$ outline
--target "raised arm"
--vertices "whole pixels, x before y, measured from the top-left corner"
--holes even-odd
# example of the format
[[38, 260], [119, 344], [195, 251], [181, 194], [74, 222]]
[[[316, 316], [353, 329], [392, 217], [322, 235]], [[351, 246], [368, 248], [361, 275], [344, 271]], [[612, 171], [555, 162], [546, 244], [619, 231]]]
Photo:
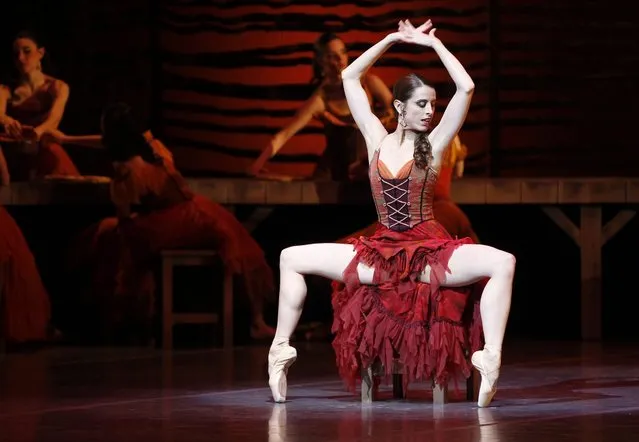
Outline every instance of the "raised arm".
[[34, 131], [39, 138], [46, 132], [57, 129], [62, 119], [69, 96], [69, 88], [67, 84], [60, 80], [54, 80], [52, 87], [53, 102], [51, 108], [48, 113], [45, 120], [41, 124], [34, 128]]
[[461, 128], [466, 118], [475, 87], [472, 79], [458, 60], [438, 39], [435, 39], [432, 47], [440, 58], [456, 86], [456, 91], [449, 103], [438, 125], [434, 128], [429, 137], [433, 150], [434, 155], [444, 150], [449, 145]]
[[281, 130], [270, 140], [269, 144], [262, 152], [256, 161], [254, 161], [248, 171], [249, 175], [257, 176], [268, 160], [276, 155], [279, 150], [284, 146], [286, 142], [298, 132], [305, 127], [314, 116], [323, 112], [325, 107], [323, 99], [318, 89], [302, 106], [295, 114], [291, 122], [286, 127]]
[[438, 126], [434, 128], [429, 137], [433, 152], [433, 156], [436, 162], [440, 162], [446, 150], [461, 127], [466, 117], [474, 90], [474, 83], [461, 64], [445, 47], [441, 41], [435, 36], [436, 29], [425, 24], [415, 29], [408, 20], [400, 22], [399, 33], [404, 41], [433, 48], [444, 65], [456, 86], [456, 91], [448, 105]]
[[368, 97], [361, 83], [362, 77], [381, 55], [393, 44], [399, 40], [396, 34], [390, 34], [362, 54], [356, 59], [346, 68], [341, 73], [345, 95], [353, 118], [364, 138], [366, 143], [368, 153], [369, 161], [372, 159], [373, 154], [383, 139], [388, 133], [379, 119], [372, 111]]

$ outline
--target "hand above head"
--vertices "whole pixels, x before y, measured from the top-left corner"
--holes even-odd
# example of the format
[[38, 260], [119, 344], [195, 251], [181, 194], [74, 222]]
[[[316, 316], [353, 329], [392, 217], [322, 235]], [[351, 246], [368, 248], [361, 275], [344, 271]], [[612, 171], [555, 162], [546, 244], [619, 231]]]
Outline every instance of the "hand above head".
[[409, 20], [404, 20], [398, 22], [398, 31], [392, 34], [394, 41], [421, 45], [423, 46], [432, 47], [440, 41], [435, 35], [436, 28], [433, 28], [432, 20], [428, 20], [417, 28], [414, 27]]

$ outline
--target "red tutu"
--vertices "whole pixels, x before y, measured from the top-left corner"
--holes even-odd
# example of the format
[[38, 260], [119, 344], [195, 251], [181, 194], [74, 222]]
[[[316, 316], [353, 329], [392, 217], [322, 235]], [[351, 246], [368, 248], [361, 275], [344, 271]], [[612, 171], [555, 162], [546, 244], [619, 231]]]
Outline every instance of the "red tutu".
[[[380, 224], [373, 236], [354, 238], [347, 241], [355, 246], [356, 256], [344, 272], [344, 283], [334, 282], [332, 302], [334, 310], [333, 341], [339, 372], [349, 389], [353, 391], [363, 369], [378, 360], [383, 364], [386, 378], [391, 376], [395, 358], [401, 363], [405, 386], [412, 381], [433, 379], [437, 384], [446, 385], [449, 379], [456, 379], [460, 376], [469, 377], [471, 372], [470, 354], [482, 347], [482, 330], [478, 304], [483, 282], [459, 288], [441, 287], [451, 254], [460, 245], [474, 243], [470, 238], [453, 239], [437, 221], [429, 219], [404, 232], [392, 231]], [[356, 266], [361, 262], [375, 269], [373, 285], [360, 284]], [[430, 284], [420, 283], [419, 278], [426, 266], [431, 266]]]

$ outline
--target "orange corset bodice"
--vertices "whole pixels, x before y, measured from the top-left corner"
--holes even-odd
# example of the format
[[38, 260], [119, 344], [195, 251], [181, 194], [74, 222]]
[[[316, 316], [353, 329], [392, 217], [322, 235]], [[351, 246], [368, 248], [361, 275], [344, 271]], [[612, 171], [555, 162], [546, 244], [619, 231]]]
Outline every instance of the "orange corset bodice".
[[378, 216], [379, 222], [390, 230], [399, 231], [405, 231], [424, 221], [433, 219], [433, 204], [434, 190], [437, 180], [437, 172], [431, 168], [421, 169], [415, 167], [412, 160], [402, 167], [396, 176], [392, 176], [383, 162], [379, 160], [379, 149], [374, 154], [369, 170], [369, 174], [372, 193]]

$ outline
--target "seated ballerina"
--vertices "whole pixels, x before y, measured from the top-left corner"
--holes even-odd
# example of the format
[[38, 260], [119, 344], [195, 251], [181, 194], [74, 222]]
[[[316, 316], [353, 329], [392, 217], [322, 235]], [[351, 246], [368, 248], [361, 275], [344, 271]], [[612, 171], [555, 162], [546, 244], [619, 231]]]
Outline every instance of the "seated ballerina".
[[[306, 293], [304, 275], [317, 275], [343, 282], [335, 285], [333, 293], [335, 348], [339, 373], [352, 387], [362, 368], [380, 359], [388, 375], [392, 372], [392, 361], [397, 355], [409, 380], [433, 378], [442, 386], [451, 372], [471, 374], [464, 350], [475, 350], [470, 359], [481, 375], [478, 405], [484, 407], [489, 405], [495, 393], [500, 371], [502, 344], [510, 308], [515, 262], [513, 255], [485, 245], [474, 244], [470, 238], [453, 239], [433, 217], [433, 193], [445, 151], [464, 123], [474, 90], [474, 83], [461, 64], [436, 36], [430, 20], [416, 29], [407, 21], [399, 22], [399, 29], [368, 49], [342, 72], [344, 90], [353, 116], [366, 141], [370, 165], [369, 176], [380, 225], [372, 236], [356, 238], [348, 244], [312, 244], [290, 247], [282, 251], [280, 261], [281, 280], [277, 329], [268, 357], [269, 384], [275, 402], [286, 400], [287, 372], [298, 355], [288, 342], [299, 320]], [[360, 79], [374, 62], [393, 44], [401, 42], [433, 48], [456, 85], [456, 90], [437, 127], [428, 132], [434, 114], [435, 90], [416, 74], [408, 75], [395, 83], [393, 104], [398, 114], [397, 129], [390, 134], [372, 112]], [[473, 287], [482, 287], [480, 308], [485, 342], [483, 349], [477, 349], [477, 342], [468, 342], [460, 315]]]
[[[4, 328], [0, 332], [6, 341], [12, 344], [19, 344], [29, 342], [40, 342], [52, 339], [55, 331], [51, 326], [51, 307], [49, 297], [40, 277], [35, 260], [21, 230], [8, 212], [0, 205], [0, 297], [4, 303], [2, 310], [3, 316], [0, 321]], [[0, 149], [0, 188], [8, 184], [9, 175], [2, 149]]]
[[[94, 266], [91, 293], [106, 305], [105, 310], [115, 318], [132, 317], [137, 323], [148, 324], [154, 312], [153, 305], [155, 290], [152, 274], [152, 261], [162, 250], [188, 248], [208, 248], [219, 250], [223, 261], [234, 273], [241, 276], [251, 303], [252, 315], [251, 336], [258, 339], [272, 337], [275, 331], [266, 324], [263, 315], [264, 300], [274, 293], [273, 274], [260, 247], [233, 214], [220, 205], [193, 192], [175, 166], [170, 151], [148, 131], [144, 133], [139, 129], [129, 106], [121, 102], [107, 108], [102, 115], [102, 136], [66, 136], [58, 132], [54, 134], [61, 141], [90, 145], [100, 143], [105, 147], [112, 160], [115, 172], [111, 185], [111, 196], [118, 218], [107, 218], [83, 234], [71, 252], [73, 262]], [[136, 310], [127, 312], [117, 311], [123, 309]]]
[[[15, 64], [20, 76], [13, 85], [0, 85], [0, 124], [4, 130], [3, 139], [13, 177], [18, 180], [23, 180], [53, 175], [76, 176], [80, 175], [75, 165], [61, 146], [50, 138], [40, 139], [44, 134], [57, 128], [63, 117], [69, 94], [69, 87], [65, 82], [45, 74], [42, 67], [42, 62], [45, 55], [45, 48], [41, 46], [35, 36], [25, 30], [15, 37], [13, 44]], [[13, 155], [14, 151], [31, 151], [29, 145], [37, 144], [37, 154], [28, 156], [27, 162], [23, 155]]]

